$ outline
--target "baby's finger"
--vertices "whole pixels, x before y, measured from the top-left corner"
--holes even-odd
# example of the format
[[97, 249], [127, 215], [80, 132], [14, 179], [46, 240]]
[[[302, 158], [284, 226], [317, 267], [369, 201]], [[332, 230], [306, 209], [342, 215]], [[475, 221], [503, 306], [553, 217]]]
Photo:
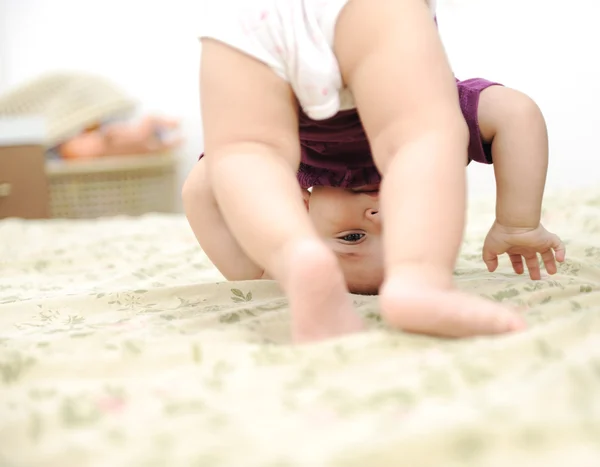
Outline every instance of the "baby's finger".
[[541, 253], [541, 255], [543, 262], [544, 262], [546, 271], [551, 275], [556, 274], [557, 270], [557, 268], [554, 253], [551, 249]]
[[566, 254], [566, 248], [564, 244], [558, 236], [554, 234], [552, 234], [552, 248], [554, 251], [556, 260], [559, 262], [564, 262]]
[[540, 267], [538, 258], [537, 253], [533, 252], [534, 253], [528, 253], [523, 255], [525, 259], [526, 265], [529, 271], [530, 278], [533, 280], [540, 280], [541, 278]]
[[520, 275], [524, 273], [524, 267], [523, 263], [522, 256], [518, 254], [510, 254], [509, 257], [512, 264], [513, 268], [516, 274]]
[[483, 260], [485, 263], [489, 272], [493, 272], [497, 269], [498, 265], [498, 259], [497, 255], [488, 250], [484, 247], [482, 255]]

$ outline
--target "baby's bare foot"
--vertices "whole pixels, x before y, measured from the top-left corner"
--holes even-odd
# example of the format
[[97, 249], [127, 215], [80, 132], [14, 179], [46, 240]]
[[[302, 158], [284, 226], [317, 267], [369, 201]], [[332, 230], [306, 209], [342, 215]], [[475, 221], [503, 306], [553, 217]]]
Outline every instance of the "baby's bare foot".
[[289, 300], [292, 317], [292, 332], [294, 343], [304, 343], [322, 340], [360, 331], [364, 328], [363, 322], [354, 310], [351, 298], [347, 291], [343, 275], [333, 254], [326, 246], [316, 242], [305, 241], [290, 247], [286, 254], [286, 268], [287, 272], [284, 287]]
[[417, 284], [408, 282], [403, 278], [391, 277], [382, 287], [380, 295], [382, 314], [389, 324], [396, 328], [409, 332], [445, 337], [463, 337], [506, 333], [525, 329], [525, 321], [515, 313], [501, 305], [482, 298], [452, 289], [435, 288], [426, 284]]

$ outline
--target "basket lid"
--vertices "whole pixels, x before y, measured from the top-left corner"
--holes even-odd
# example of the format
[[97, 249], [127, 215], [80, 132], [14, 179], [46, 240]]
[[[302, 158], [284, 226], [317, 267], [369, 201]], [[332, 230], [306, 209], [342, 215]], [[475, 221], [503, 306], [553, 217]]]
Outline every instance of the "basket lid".
[[47, 130], [45, 142], [47, 147], [53, 147], [78, 134], [88, 127], [108, 120], [127, 115], [134, 110], [136, 103], [115, 85], [101, 76], [74, 72], [58, 72], [44, 75], [20, 86], [0, 96], [0, 116], [36, 116], [45, 120]]

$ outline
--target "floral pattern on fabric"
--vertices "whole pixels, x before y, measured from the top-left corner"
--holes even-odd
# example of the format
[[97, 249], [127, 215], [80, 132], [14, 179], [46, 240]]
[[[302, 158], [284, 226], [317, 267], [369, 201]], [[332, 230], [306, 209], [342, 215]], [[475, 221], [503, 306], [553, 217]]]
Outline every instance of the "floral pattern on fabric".
[[537, 282], [513, 275], [506, 259], [497, 273], [488, 274], [480, 258], [480, 249], [493, 217], [493, 204], [484, 202], [471, 207], [470, 224], [455, 277], [460, 288], [518, 307], [531, 325], [526, 332], [507, 336], [461, 340], [445, 340], [391, 332], [379, 321], [376, 297], [354, 297], [356, 308], [372, 323], [370, 332], [311, 346], [289, 346], [289, 312], [285, 298], [275, 283], [268, 281], [226, 283], [199, 249], [183, 217], [150, 215], [137, 219], [118, 218], [93, 221], [34, 221], [6, 220], [0, 222], [0, 465], [15, 467], [122, 466], [283, 467], [302, 466], [453, 467], [486, 466], [596, 466], [600, 453], [600, 190], [548, 198], [544, 223], [567, 242], [568, 259], [556, 275]]

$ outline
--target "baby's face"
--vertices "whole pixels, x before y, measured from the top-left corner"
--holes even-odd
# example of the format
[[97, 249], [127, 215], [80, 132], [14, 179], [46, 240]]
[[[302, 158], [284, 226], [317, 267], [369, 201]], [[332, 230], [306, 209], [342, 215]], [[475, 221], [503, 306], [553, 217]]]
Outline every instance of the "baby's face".
[[328, 244], [338, 257], [350, 290], [357, 293], [376, 294], [383, 280], [383, 259], [381, 237], [381, 226], [379, 210], [379, 185], [373, 185], [354, 189], [345, 189], [329, 187], [314, 187], [309, 199], [309, 214], [319, 234]]

